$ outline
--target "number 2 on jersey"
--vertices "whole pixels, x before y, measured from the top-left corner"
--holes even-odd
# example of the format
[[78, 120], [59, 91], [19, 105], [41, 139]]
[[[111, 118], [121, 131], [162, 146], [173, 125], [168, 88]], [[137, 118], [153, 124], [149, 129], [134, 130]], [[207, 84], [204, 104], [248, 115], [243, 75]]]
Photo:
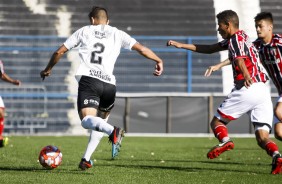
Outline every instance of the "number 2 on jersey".
[[97, 50], [92, 52], [91, 55], [91, 63], [100, 64], [102, 63], [102, 58], [103, 57], [96, 55], [101, 53], [104, 52], [105, 46], [101, 43], [96, 43], [95, 45], [94, 43], [94, 48], [97, 48]]

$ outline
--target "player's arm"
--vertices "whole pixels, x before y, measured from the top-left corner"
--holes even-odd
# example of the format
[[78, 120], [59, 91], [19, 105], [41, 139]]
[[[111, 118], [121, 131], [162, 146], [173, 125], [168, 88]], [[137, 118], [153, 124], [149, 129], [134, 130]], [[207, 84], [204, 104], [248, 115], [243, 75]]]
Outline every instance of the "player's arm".
[[155, 69], [155, 70], [153, 74], [156, 76], [160, 76], [162, 74], [163, 70], [163, 63], [162, 59], [161, 59], [150, 49], [137, 42], [137, 43], [134, 44], [131, 49], [136, 51], [143, 56], [156, 62]]
[[245, 80], [244, 82], [244, 86], [247, 88], [251, 86], [253, 83], [253, 81], [251, 77], [245, 64], [245, 62], [243, 58], [237, 58], [235, 61], [235, 63], [238, 67], [242, 73], [243, 76]]
[[19, 80], [12, 79], [8, 74], [4, 73], [1, 73], [0, 71], [1, 75], [1, 79], [6, 82], [8, 82], [12, 84], [17, 85], [19, 86], [21, 83], [21, 81]]
[[225, 60], [215, 65], [211, 66], [209, 66], [204, 75], [204, 76], [208, 77], [212, 74], [211, 73], [220, 69], [223, 67], [228, 65], [231, 64], [230, 60], [228, 59]]
[[177, 42], [173, 40], [169, 40], [167, 43], [167, 46], [173, 46], [177, 48], [183, 49], [190, 50], [194, 52], [209, 54], [220, 51], [225, 50], [225, 49], [218, 44], [219, 43], [208, 45], [191, 44], [188, 44]]
[[58, 63], [61, 58], [68, 50], [65, 46], [66, 45], [63, 45], [57, 49], [52, 55], [50, 60], [45, 69], [40, 72], [40, 73], [42, 80], [44, 80], [46, 76], [50, 76], [52, 68]]

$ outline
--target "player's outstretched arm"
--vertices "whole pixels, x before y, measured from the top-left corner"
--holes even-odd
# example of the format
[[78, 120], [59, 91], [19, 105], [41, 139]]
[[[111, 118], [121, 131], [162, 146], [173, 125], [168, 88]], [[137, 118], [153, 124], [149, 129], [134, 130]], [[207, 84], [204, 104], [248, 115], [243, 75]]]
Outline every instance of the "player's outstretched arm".
[[43, 81], [46, 78], [44, 77], [50, 76], [52, 68], [58, 63], [61, 58], [68, 50], [63, 44], [62, 46], [57, 49], [52, 55], [50, 60], [45, 69], [40, 72], [40, 75]]
[[21, 85], [21, 81], [16, 79], [12, 79], [8, 74], [4, 73], [2, 73], [1, 78], [3, 81], [8, 82], [12, 84], [20, 86]]
[[216, 71], [225, 66], [230, 64], [230, 60], [228, 59], [225, 60], [215, 65], [211, 66], [209, 66], [204, 75], [204, 76], [209, 77], [212, 73], [212, 72]]
[[139, 43], [135, 43], [132, 48], [132, 50], [136, 50], [137, 52], [143, 56], [156, 62], [155, 69], [154, 73], [152, 73], [156, 76], [160, 76], [162, 74], [163, 70], [163, 63], [162, 59], [161, 59], [150, 49], [146, 47]]
[[170, 40], [167, 42], [167, 46], [173, 46], [177, 48], [189, 50], [200, 53], [210, 54], [216, 52], [224, 50], [218, 43], [210, 45], [206, 45], [190, 44], [186, 44], [174, 41], [175, 40]]

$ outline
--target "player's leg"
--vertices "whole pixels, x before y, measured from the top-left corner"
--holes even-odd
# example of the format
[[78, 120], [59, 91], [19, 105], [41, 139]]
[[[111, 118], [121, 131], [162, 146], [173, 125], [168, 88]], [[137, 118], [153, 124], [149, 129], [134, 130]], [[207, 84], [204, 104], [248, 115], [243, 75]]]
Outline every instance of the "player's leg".
[[97, 116], [90, 113], [89, 112], [90, 110], [94, 108], [83, 108], [81, 111], [82, 116], [80, 117], [83, 117], [81, 124], [83, 128], [91, 130], [93, 130], [106, 133], [107, 135], [111, 135], [114, 129], [114, 126], [113, 126], [108, 123], [103, 119], [101, 117], [97, 117]]
[[228, 135], [228, 128], [225, 126], [231, 121], [237, 119], [243, 114], [247, 112], [248, 111], [250, 107], [249, 107], [248, 103], [245, 102], [249, 95], [248, 95], [244, 89], [239, 89], [238, 91], [235, 87], [232, 91], [222, 103], [218, 108], [216, 114], [215, 114], [213, 119], [210, 124], [213, 132], [215, 136], [219, 141], [219, 144], [215, 146], [208, 152], [207, 156], [209, 159], [213, 159], [218, 157], [221, 154], [226, 151], [230, 150], [234, 148], [234, 144], [230, 139]]
[[90, 133], [90, 135], [88, 143], [84, 154], [79, 164], [79, 168], [82, 170], [84, 170], [92, 167], [93, 163], [93, 161], [91, 159], [92, 154], [93, 154], [100, 142], [102, 138], [104, 133], [92, 130]]
[[[219, 107], [216, 114], [211, 123], [211, 127], [215, 135], [220, 143], [214, 147], [208, 152], [207, 157], [211, 159], [218, 157], [222, 153], [226, 151], [230, 150], [234, 148], [234, 144], [229, 138], [227, 129], [226, 125], [231, 121], [237, 119], [254, 108], [258, 104], [262, 104], [266, 101], [268, 105], [272, 106], [271, 102], [270, 95], [264, 83], [253, 83], [248, 89], [244, 87], [238, 89], [234, 88], [232, 91], [223, 102]], [[269, 118], [273, 113], [272, 109], [269, 109], [272, 111], [268, 114], [267, 118]]]
[[280, 174], [282, 170], [282, 158], [280, 152], [279, 154], [279, 149], [276, 143], [272, 141], [269, 137], [269, 133], [270, 129], [268, 125], [256, 125], [255, 127], [255, 131], [256, 139], [258, 144], [262, 149], [266, 150], [267, 154], [272, 157], [272, 165], [271, 174]]
[[[104, 92], [100, 100], [99, 112], [98, 113], [100, 117], [104, 118], [109, 117], [110, 112], [114, 106], [116, 91], [116, 86], [111, 84], [105, 83], [104, 84]], [[118, 154], [119, 153], [123, 137], [125, 132], [122, 128], [114, 126], [114, 130], [113, 131], [109, 136], [109, 141], [112, 142], [112, 159], [114, 159]]]
[[274, 109], [274, 132], [275, 138], [281, 141], [282, 141], [282, 97], [279, 97], [278, 101]]
[[[87, 169], [91, 167], [92, 167], [93, 163], [91, 159], [92, 154], [94, 153], [96, 149], [104, 135], [104, 134], [105, 133], [94, 130], [91, 130], [89, 139], [88, 144], [87, 146], [84, 154], [79, 165], [79, 169], [80, 168], [83, 170]], [[96, 115], [102, 118], [107, 122], [107, 120], [108, 118], [103, 116], [101, 117], [100, 114], [101, 113], [95, 113], [98, 114]]]
[[[93, 130], [90, 133], [89, 141], [87, 146], [86, 150], [82, 159], [84, 162], [84, 160], [86, 161], [90, 161], [92, 155], [96, 149], [104, 135], [104, 133], [102, 132], [97, 131]], [[107, 121], [107, 118], [102, 118], [106, 120], [104, 121]]]
[[115, 127], [105, 121], [103, 118], [95, 116], [92, 114], [88, 112], [86, 114], [86, 111], [90, 111], [94, 109], [92, 108], [83, 108], [80, 114], [82, 114], [81, 117], [83, 117], [81, 124], [83, 128], [88, 129], [94, 130], [108, 134], [109, 136], [110, 141], [114, 144], [121, 144], [121, 142], [124, 132], [124, 130], [118, 127]]
[[[228, 130], [226, 126], [227, 123], [226, 123], [218, 118], [219, 116], [221, 119], [223, 118], [218, 115], [217, 113], [211, 122], [211, 128], [215, 136], [218, 140], [220, 143], [212, 148], [210, 150], [207, 154], [208, 159], [212, 159], [216, 158], [224, 152], [230, 150], [234, 148], [234, 144], [231, 140], [228, 135]], [[228, 122], [230, 121], [226, 120], [224, 121]]]
[[8, 137], [3, 137], [4, 127], [5, 110], [4, 102], [3, 101], [1, 97], [0, 98], [0, 147], [3, 147], [7, 145], [8, 143]]
[[[89, 80], [92, 80], [89, 78], [82, 77], [80, 81], [79, 80], [79, 85], [77, 101], [78, 112], [81, 120], [81, 124], [83, 125], [83, 121], [86, 116], [91, 116], [96, 117], [97, 115], [99, 103], [100, 99], [99, 100], [100, 91], [102, 90], [98, 82], [97, 87], [96, 91], [92, 91], [90, 84], [96, 85], [94, 80], [94, 82]], [[92, 167], [93, 163], [90, 159], [97, 146], [99, 145], [100, 141], [103, 136], [103, 134], [105, 133], [94, 130], [90, 130], [90, 134], [88, 143], [86, 149], [86, 150], [79, 164], [79, 168], [83, 170], [87, 169]]]
[[258, 91], [257, 96], [259, 96], [259, 102], [249, 113], [251, 121], [252, 122], [254, 126], [256, 139], [258, 144], [262, 149], [266, 150], [267, 154], [271, 156], [273, 158], [272, 161], [272, 166], [271, 173], [273, 174], [277, 174], [281, 173], [282, 163], [282, 158], [279, 152], [279, 149], [276, 143], [272, 141], [269, 137], [269, 133], [270, 133], [272, 127], [273, 115], [273, 108], [271, 99], [270, 94], [266, 94], [270, 91], [261, 89], [260, 90], [256, 90]]

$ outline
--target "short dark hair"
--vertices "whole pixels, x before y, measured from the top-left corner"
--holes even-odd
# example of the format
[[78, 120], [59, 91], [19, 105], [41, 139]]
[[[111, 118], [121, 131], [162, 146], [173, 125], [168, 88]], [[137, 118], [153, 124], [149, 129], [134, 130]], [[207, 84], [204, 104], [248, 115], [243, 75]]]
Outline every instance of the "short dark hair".
[[88, 15], [88, 16], [91, 22], [91, 18], [94, 17], [92, 18], [100, 20], [103, 19], [107, 20], [109, 19], [108, 14], [106, 9], [101, 7], [93, 6], [92, 9]]
[[263, 20], [267, 20], [271, 22], [272, 24], [273, 22], [273, 17], [271, 12], [262, 12], [258, 13], [255, 17], [254, 16], [255, 22]]
[[223, 11], [217, 14], [216, 16], [218, 20], [218, 22], [221, 22], [227, 25], [229, 23], [227, 22], [231, 22], [236, 28], [239, 28], [239, 18], [237, 14], [237, 13], [232, 10], [226, 10], [224, 11]]

